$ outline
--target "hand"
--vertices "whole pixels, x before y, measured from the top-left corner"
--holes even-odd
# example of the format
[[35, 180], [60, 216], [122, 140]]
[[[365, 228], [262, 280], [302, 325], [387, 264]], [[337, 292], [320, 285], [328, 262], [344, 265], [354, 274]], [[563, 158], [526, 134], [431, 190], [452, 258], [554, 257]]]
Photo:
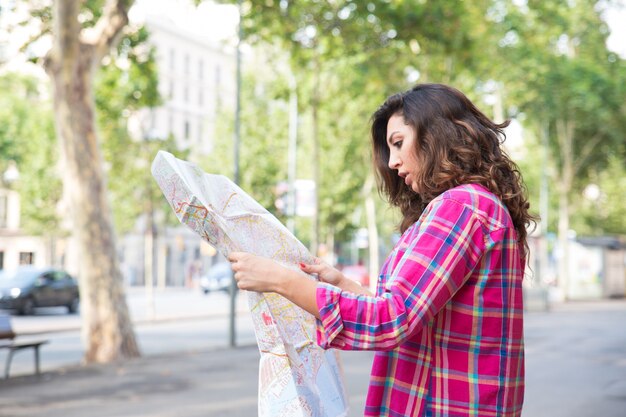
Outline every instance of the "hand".
[[308, 264], [300, 263], [301, 270], [307, 273], [312, 274], [317, 274], [320, 280], [335, 286], [340, 287], [341, 284], [345, 277], [340, 271], [334, 268], [328, 264], [324, 262], [319, 258], [315, 258], [315, 264]]
[[270, 259], [243, 252], [233, 252], [229, 254], [228, 259], [231, 263], [237, 285], [239, 289], [259, 292], [279, 292], [280, 286], [282, 282], [283, 272], [287, 269]]

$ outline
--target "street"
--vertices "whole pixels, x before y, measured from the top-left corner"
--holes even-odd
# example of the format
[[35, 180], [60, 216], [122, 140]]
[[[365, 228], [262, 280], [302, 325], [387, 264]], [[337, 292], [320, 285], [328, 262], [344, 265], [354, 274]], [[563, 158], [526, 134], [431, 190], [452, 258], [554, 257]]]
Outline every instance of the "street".
[[[152, 319], [145, 292], [142, 288], [130, 288], [127, 292], [127, 301], [142, 354], [150, 355], [181, 351], [189, 351], [212, 348], [227, 347], [229, 343], [228, 320], [230, 298], [228, 294], [221, 292], [204, 295], [200, 290], [180, 289], [170, 289], [154, 292], [154, 306]], [[20, 340], [41, 339], [51, 340], [41, 348], [41, 369], [45, 371], [80, 363], [82, 356], [82, 348], [80, 330], [80, 316], [76, 314], [68, 314], [64, 307], [57, 308], [40, 308], [35, 316], [11, 316], [13, 330], [20, 336]], [[254, 332], [248, 311], [246, 294], [238, 294], [237, 301], [236, 341], [238, 345], [255, 345]], [[29, 349], [15, 354], [11, 366], [11, 376], [33, 373], [33, 355]], [[4, 361], [7, 352], [0, 349], [0, 360]]]
[[[52, 341], [42, 348], [42, 365], [46, 373], [39, 379], [33, 376], [18, 376], [0, 383], [0, 416], [25, 416], [67, 417], [78, 416], [127, 416], [183, 417], [210, 416], [248, 417], [256, 414], [258, 355], [249, 316], [245, 311], [245, 295], [238, 298], [237, 349], [228, 348], [227, 294], [204, 295], [184, 290], [174, 290], [157, 294], [155, 321], [149, 322], [136, 310], [146, 307], [141, 301], [144, 293], [129, 294], [129, 306], [140, 318], [135, 327], [144, 358], [105, 366], [76, 367], [81, 355], [79, 330], [70, 330], [39, 335]], [[557, 304], [549, 311], [533, 311], [525, 313], [526, 365], [526, 391], [523, 417], [624, 417], [626, 408], [626, 300]], [[360, 415], [364, 403], [372, 354], [368, 352], [341, 352], [351, 407], [350, 417]], [[50, 311], [45, 316], [13, 317], [15, 327], [35, 329], [37, 321], [62, 323], [77, 318]], [[16, 355], [12, 375], [32, 373], [32, 353], [21, 352]], [[186, 310], [191, 318], [182, 319]]]
[[626, 305], [625, 301], [604, 301], [596, 303], [571, 303], [555, 307], [553, 312], [545, 313], [533, 312], [525, 314], [526, 374], [526, 393], [524, 409], [524, 417], [626, 417]]

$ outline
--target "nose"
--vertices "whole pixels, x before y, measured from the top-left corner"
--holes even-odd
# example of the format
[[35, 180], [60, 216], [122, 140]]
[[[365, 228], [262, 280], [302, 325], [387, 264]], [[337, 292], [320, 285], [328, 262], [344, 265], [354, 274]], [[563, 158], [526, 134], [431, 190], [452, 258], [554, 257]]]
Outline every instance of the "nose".
[[396, 170], [399, 168], [400, 164], [400, 160], [398, 156], [394, 152], [390, 152], [389, 161], [388, 160], [388, 165], [390, 169]]

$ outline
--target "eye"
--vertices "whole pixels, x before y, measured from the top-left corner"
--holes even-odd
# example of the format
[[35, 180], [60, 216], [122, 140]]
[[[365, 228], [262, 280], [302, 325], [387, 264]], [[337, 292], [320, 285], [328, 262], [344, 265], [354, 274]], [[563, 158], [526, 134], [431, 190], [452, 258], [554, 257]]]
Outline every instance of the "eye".
[[401, 149], [403, 141], [404, 140], [399, 140], [396, 142], [394, 142], [392, 146], [393, 146], [398, 149]]

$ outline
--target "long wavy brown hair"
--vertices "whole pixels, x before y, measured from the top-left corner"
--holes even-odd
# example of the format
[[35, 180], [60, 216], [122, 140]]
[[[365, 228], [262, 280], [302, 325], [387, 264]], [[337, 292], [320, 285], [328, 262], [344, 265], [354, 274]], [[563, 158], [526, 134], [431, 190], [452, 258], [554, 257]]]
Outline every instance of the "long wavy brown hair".
[[[403, 217], [400, 227], [402, 233], [415, 222], [432, 199], [449, 189], [460, 185], [473, 183], [483, 185], [501, 199], [511, 215], [521, 248], [527, 254], [527, 226], [536, 223], [536, 218], [530, 214], [526, 188], [518, 167], [500, 147], [506, 137], [503, 130], [510, 121], [499, 124], [493, 122], [480, 111], [463, 93], [449, 86], [438, 84], [419, 84], [410, 90], [390, 96], [372, 116], [373, 159], [379, 182], [380, 192], [387, 197], [391, 204], [399, 207]], [[389, 118], [395, 114], [402, 115], [406, 123], [415, 130], [416, 155], [419, 168], [415, 176], [418, 193], [406, 186], [402, 178], [388, 166], [390, 153], [387, 142], [387, 126]]]

